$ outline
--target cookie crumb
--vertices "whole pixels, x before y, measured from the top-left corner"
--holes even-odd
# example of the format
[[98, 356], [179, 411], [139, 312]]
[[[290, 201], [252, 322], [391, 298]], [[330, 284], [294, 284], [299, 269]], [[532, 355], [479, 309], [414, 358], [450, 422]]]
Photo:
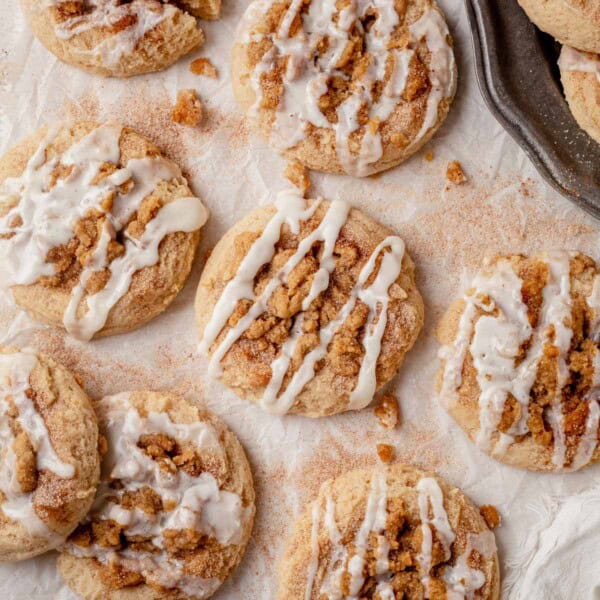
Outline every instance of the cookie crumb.
[[309, 189], [311, 184], [307, 168], [298, 161], [289, 161], [284, 172], [284, 176], [304, 194]]
[[467, 181], [467, 178], [464, 173], [461, 165], [459, 161], [454, 160], [450, 162], [447, 166], [446, 177], [449, 181], [457, 185], [461, 185]]
[[378, 419], [381, 426], [387, 429], [393, 429], [399, 424], [399, 406], [396, 397], [392, 395], [384, 395], [381, 400], [380, 404], [374, 408], [374, 414]]
[[498, 511], [495, 506], [491, 505], [482, 505], [480, 508], [480, 513], [483, 518], [490, 529], [495, 529], [500, 526], [501, 522], [501, 517]]
[[179, 90], [176, 103], [172, 112], [172, 120], [177, 123], [192, 127], [198, 126], [201, 122], [203, 117], [203, 105], [195, 90], [191, 89]]
[[98, 440], [98, 452], [100, 456], [104, 456], [108, 451], [108, 443], [107, 439], [104, 435], [100, 434], [99, 433]]
[[424, 155], [424, 159], [429, 162], [430, 162], [433, 160], [434, 156], [432, 152], [431, 151], [427, 151]]
[[218, 72], [210, 60], [210, 59], [202, 57], [195, 60], [191, 62], [190, 66], [190, 70], [193, 74], [203, 76], [209, 77], [214, 79], [218, 79]]
[[381, 462], [388, 464], [393, 458], [394, 454], [394, 450], [393, 446], [386, 444], [377, 444], [376, 449], [377, 447], [377, 453]]

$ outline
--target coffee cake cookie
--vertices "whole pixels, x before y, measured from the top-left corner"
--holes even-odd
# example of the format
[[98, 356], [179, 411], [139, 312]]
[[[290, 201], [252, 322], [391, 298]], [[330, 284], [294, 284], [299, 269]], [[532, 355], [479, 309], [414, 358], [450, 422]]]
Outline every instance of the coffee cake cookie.
[[196, 298], [196, 321], [201, 338], [200, 351], [210, 356], [209, 373], [231, 388], [241, 397], [258, 402], [264, 409], [277, 414], [290, 412], [316, 417], [363, 408], [369, 404], [376, 390], [396, 374], [406, 353], [412, 346], [423, 324], [423, 302], [414, 282], [414, 267], [402, 240], [385, 227], [342, 201], [306, 201], [296, 192], [282, 192], [274, 205], [256, 209], [231, 229], [214, 248], [202, 275]]
[[600, 53], [600, 5], [597, 0], [517, 0], [533, 23], [562, 43], [585, 51]]
[[288, 157], [316, 170], [364, 176], [393, 167], [412, 155], [433, 135], [447, 115], [456, 87], [456, 68], [450, 35], [443, 15], [434, 0], [344, 2], [307, 0], [254, 0], [247, 9], [239, 28], [232, 58], [232, 77], [235, 95], [242, 108], [254, 117], [265, 136]]
[[114, 124], [100, 125], [83, 122], [72, 125], [43, 130], [22, 142], [0, 159], [0, 254], [2, 258], [3, 284], [10, 287], [16, 302], [36, 319], [56, 327], [62, 326], [73, 336], [83, 340], [129, 331], [147, 322], [165, 309], [182, 287], [189, 273], [207, 212], [199, 199], [194, 197], [179, 168], [161, 155], [153, 144], [131, 130]]
[[108, 442], [102, 466], [102, 480], [92, 510], [68, 540], [58, 561], [58, 568], [70, 588], [86, 599], [116, 600], [141, 598], [145, 600], [207, 598], [212, 595], [241, 560], [251, 533], [255, 510], [252, 477], [245, 454], [236, 437], [214, 416], [193, 406], [178, 396], [166, 393], [131, 392], [105, 398], [96, 404], [101, 430]]
[[576, 470], [600, 458], [598, 441], [600, 385], [600, 279], [598, 267], [592, 259], [579, 253], [553, 251], [528, 257], [520, 255], [499, 256], [486, 263], [462, 298], [450, 307], [439, 328], [439, 337], [444, 346], [440, 352], [441, 362], [439, 385], [442, 402], [453, 417], [482, 449], [505, 463], [540, 471]]
[[165, 69], [183, 56], [199, 47], [204, 41], [204, 35], [197, 25], [195, 17], [208, 18], [218, 18], [220, 10], [220, 0], [182, 0], [178, 2], [153, 0], [48, 0], [21, 0], [34, 34], [47, 49], [63, 61], [92, 73], [108, 76], [126, 77]]
[[49, 358], [37, 354], [30, 350], [21, 350], [0, 347], [0, 561], [14, 561], [26, 559], [43, 553], [61, 544], [85, 515], [92, 503], [99, 477], [98, 430], [96, 419], [90, 400], [69, 372]]
[[571, 111], [578, 123], [596, 142], [600, 143], [600, 55], [582, 52], [563, 45], [559, 61], [559, 65], [564, 92]]
[[473, 600], [495, 600], [499, 598], [499, 571], [495, 539], [478, 510], [464, 494], [435, 475], [398, 464], [385, 469], [352, 471], [323, 484], [317, 497], [296, 523], [280, 568], [280, 584], [278, 598], [282, 600], [315, 600], [347, 598], [366, 600], [392, 600], [402, 598], [407, 600], [465, 598]]

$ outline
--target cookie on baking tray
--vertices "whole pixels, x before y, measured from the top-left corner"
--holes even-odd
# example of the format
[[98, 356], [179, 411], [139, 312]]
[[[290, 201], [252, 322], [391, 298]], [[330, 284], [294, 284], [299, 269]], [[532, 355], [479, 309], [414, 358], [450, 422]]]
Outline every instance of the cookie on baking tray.
[[439, 328], [438, 335], [442, 343], [439, 385], [442, 401], [451, 415], [480, 447], [495, 458], [509, 464], [534, 470], [547, 471], [577, 470], [600, 458], [600, 447], [598, 443], [600, 383], [600, 271], [592, 259], [579, 253], [551, 251], [530, 256], [516, 255], [499, 256], [487, 262], [471, 283], [464, 296], [450, 307]]
[[535, 25], [562, 43], [584, 51], [600, 53], [600, 4], [595, 0], [517, 0]]
[[107, 76], [126, 77], [165, 69], [183, 56], [198, 48], [204, 41], [204, 35], [197, 25], [196, 17], [211, 19], [218, 18], [220, 10], [220, 0], [182, 0], [178, 2], [162, 2], [158, 0], [134, 0], [126, 2], [119, 0], [50, 0], [41, 3], [37, 0], [21, 0], [34, 34], [47, 49], [63, 61], [95, 74]]
[[202, 274], [195, 305], [197, 326], [201, 337], [200, 350], [210, 356], [209, 373], [234, 390], [240, 397], [258, 402], [264, 409], [279, 414], [290, 412], [315, 417], [364, 408], [370, 403], [376, 390], [396, 374], [406, 353], [412, 346], [423, 324], [423, 302], [414, 282], [414, 266], [402, 240], [386, 227], [342, 201], [306, 201], [298, 193], [281, 192], [274, 205], [259, 208], [249, 214], [225, 234], [213, 250]]
[[49, 358], [28, 350], [0, 347], [0, 561], [14, 561], [26, 559], [43, 553], [61, 544], [84, 516], [92, 503], [99, 477], [98, 428], [95, 415], [88, 397], [80, 387], [72, 374]]
[[373, 600], [392, 600], [396, 598], [441, 600], [466, 597], [481, 600], [495, 600], [499, 598], [500, 580], [495, 538], [477, 508], [459, 489], [452, 487], [440, 478], [412, 467], [396, 464], [387, 469], [351, 471], [323, 484], [317, 497], [296, 522], [280, 568], [280, 582], [278, 598], [282, 600], [318, 600], [322, 598], [357, 598]]
[[567, 46], [563, 46], [559, 60], [559, 64], [562, 84], [569, 107], [578, 123], [596, 142], [600, 143], [600, 55], [588, 53], [576, 50]]
[[105, 398], [96, 403], [101, 432], [107, 439], [107, 450], [103, 460], [101, 484], [91, 511], [68, 540], [58, 561], [58, 568], [70, 588], [86, 599], [119, 599], [206, 598], [212, 595], [241, 560], [251, 533], [255, 511], [252, 475], [244, 452], [236, 437], [212, 414], [198, 409], [180, 397], [169, 393], [131, 392]]
[[199, 199], [194, 197], [178, 166], [162, 156], [153, 144], [131, 130], [114, 124], [98, 125], [87, 121], [71, 125], [45, 129], [20, 143], [0, 160], [0, 254], [6, 274], [2, 283], [11, 288], [16, 302], [36, 319], [56, 327], [63, 327], [73, 336], [84, 340], [129, 331], [145, 323], [163, 311], [181, 289], [189, 273], [207, 212]]
[[312, 169], [363, 176], [390, 168], [404, 161], [432, 137], [447, 115], [456, 87], [456, 69], [451, 38], [443, 15], [434, 0], [339, 2], [254, 0], [248, 7], [239, 27], [232, 58], [232, 77], [235, 95], [242, 108], [256, 119], [262, 132], [286, 155]]

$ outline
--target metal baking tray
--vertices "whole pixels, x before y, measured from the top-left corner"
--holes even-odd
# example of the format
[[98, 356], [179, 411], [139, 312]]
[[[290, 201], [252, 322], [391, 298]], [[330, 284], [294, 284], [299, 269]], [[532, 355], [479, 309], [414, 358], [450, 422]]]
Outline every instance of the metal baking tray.
[[563, 94], [557, 62], [561, 45], [534, 26], [515, 0], [465, 0], [472, 33], [478, 83], [486, 103], [496, 118], [527, 154], [545, 180], [559, 192], [585, 210], [600, 218], [600, 146], [578, 126], [570, 111]]

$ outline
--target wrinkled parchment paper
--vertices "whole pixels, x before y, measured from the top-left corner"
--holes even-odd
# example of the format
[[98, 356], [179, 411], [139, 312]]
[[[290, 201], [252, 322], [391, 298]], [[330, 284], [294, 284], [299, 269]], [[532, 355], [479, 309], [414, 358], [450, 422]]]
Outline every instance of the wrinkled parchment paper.
[[[600, 465], [567, 475], [535, 474], [501, 465], [481, 453], [439, 407], [432, 385], [437, 367], [435, 327], [449, 300], [458, 294], [485, 254], [564, 247], [583, 251], [598, 259], [598, 224], [543, 183], [528, 159], [488, 112], [476, 85], [469, 28], [462, 2], [441, 0], [454, 36], [460, 76], [458, 93], [449, 117], [434, 140], [408, 162], [377, 177], [358, 180], [351, 177], [313, 174], [313, 192], [328, 198], [342, 198], [393, 227], [404, 238], [418, 269], [417, 281], [426, 303], [426, 326], [398, 376], [385, 389], [399, 397], [403, 424], [392, 432], [380, 428], [371, 409], [321, 420], [271, 416], [206, 377], [206, 361], [197, 356], [192, 301], [207, 250], [214, 246], [224, 232], [253, 207], [273, 201], [276, 192], [289, 185], [281, 174], [286, 163], [252, 130], [237, 110], [229, 81], [229, 54], [235, 28], [247, 1], [225, 0], [222, 20], [202, 24], [208, 41], [197, 53], [164, 72], [127, 80], [105, 79], [88, 75], [58, 61], [32, 37], [17, 0], [0, 2], [0, 148], [2, 152], [41, 125], [67, 119], [118, 120], [146, 135], [181, 165], [211, 213], [192, 275], [185, 288], [165, 314], [137, 332], [89, 343], [79, 343], [54, 330], [41, 328], [13, 308], [5, 294], [0, 297], [0, 339], [9, 332], [17, 333], [14, 343], [40, 348], [82, 376], [89, 393], [95, 397], [130, 389], [174, 389], [220, 414], [244, 444], [254, 471], [258, 510], [253, 536], [242, 564], [216, 595], [217, 599], [272, 599], [276, 586], [276, 564], [293, 520], [324, 480], [351, 468], [376, 464], [376, 442], [395, 445], [397, 459], [438, 472], [481, 504], [495, 504], [502, 514], [503, 524], [497, 531], [505, 598], [525, 598], [518, 586], [539, 545], [539, 533], [550, 524], [566, 498], [592, 488], [600, 473]], [[7, 599], [74, 598], [55, 571], [55, 553], [37, 559], [0, 567], [0, 598]], [[196, 87], [209, 112], [201, 129], [189, 129], [170, 122], [170, 109], [179, 89]], [[188, 69], [191, 58], [207, 55], [220, 71], [218, 80], [194, 76]], [[460, 160], [470, 181], [457, 188], [444, 179], [448, 161]], [[580, 582], [587, 594], [568, 598], [589, 598], [598, 581]], [[548, 574], [565, 566], [547, 564]], [[432, 162], [423, 157], [432, 151]]]

